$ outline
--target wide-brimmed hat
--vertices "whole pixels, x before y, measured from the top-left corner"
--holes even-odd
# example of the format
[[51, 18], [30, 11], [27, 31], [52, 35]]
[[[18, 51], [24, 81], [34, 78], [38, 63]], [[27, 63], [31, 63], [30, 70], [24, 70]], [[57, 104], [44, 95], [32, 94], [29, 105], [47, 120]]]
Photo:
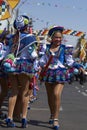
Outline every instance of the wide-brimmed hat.
[[25, 28], [29, 23], [29, 17], [24, 15], [21, 15], [17, 17], [14, 22], [14, 28], [17, 30], [21, 30]]
[[48, 32], [48, 35], [50, 38], [55, 31], [60, 31], [62, 33], [64, 29], [64, 27], [59, 26], [55, 26], [51, 28]]

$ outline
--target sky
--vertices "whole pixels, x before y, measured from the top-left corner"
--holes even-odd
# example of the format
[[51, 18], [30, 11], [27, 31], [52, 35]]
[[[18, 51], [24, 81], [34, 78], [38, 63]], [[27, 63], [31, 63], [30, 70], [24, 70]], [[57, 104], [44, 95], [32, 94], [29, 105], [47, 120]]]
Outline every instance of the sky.
[[[73, 29], [71, 30], [81, 31], [87, 33], [87, 0], [20, 0], [20, 2], [16, 8], [20, 9], [19, 10], [19, 14], [25, 14], [32, 18], [33, 20], [33, 25], [34, 29], [39, 30], [37, 29], [42, 29], [48, 27], [48, 28], [54, 25], [61, 26], [62, 26], [67, 29]], [[70, 39], [73, 39], [73, 36], [71, 36]], [[77, 38], [78, 37], [74, 37], [75, 41]]]

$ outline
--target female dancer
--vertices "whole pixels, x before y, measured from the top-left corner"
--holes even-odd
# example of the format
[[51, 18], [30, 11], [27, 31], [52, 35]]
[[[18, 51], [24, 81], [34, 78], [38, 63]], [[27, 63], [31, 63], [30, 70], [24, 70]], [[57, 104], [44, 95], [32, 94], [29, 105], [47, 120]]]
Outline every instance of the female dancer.
[[[8, 127], [14, 127], [15, 125], [15, 123], [13, 121], [13, 114], [17, 98], [18, 95], [20, 95], [20, 100], [22, 100], [22, 107], [20, 106], [18, 106], [22, 108], [22, 119], [21, 123], [22, 123], [21, 127], [23, 128], [27, 127], [27, 110], [29, 98], [29, 94], [31, 90], [29, 87], [30, 81], [33, 76], [34, 76], [35, 72], [34, 66], [33, 65], [34, 61], [37, 56], [37, 52], [36, 54], [35, 52], [33, 56], [33, 51], [35, 48], [36, 39], [34, 35], [33, 34], [29, 34], [28, 29], [29, 31], [29, 18], [26, 16], [20, 15], [22, 16], [18, 16], [14, 22], [14, 26], [15, 28], [18, 32], [19, 37], [19, 41], [18, 44], [16, 43], [19, 46], [13, 45], [11, 49], [11, 53], [15, 52], [14, 53], [14, 54], [17, 58], [15, 63], [9, 62], [7, 67], [7, 63], [5, 63], [6, 59], [3, 63], [3, 69], [7, 74], [8, 72], [11, 83], [11, 94], [9, 98], [8, 115], [7, 120], [6, 118], [6, 123]], [[14, 59], [14, 56], [11, 55], [6, 58], [10, 58], [10, 60]], [[11, 68], [9, 68], [9, 63], [11, 66]], [[9, 61], [8, 59], [7, 61]]]
[[2, 61], [4, 58], [9, 52], [9, 46], [5, 43], [7, 32], [5, 28], [4, 30], [0, 35], [0, 90], [1, 88], [0, 97], [0, 117], [1, 119], [5, 119], [7, 115], [6, 114], [2, 112], [1, 108], [4, 100], [7, 95], [9, 87], [8, 86], [8, 75], [3, 72], [2, 73], [1, 65]]
[[47, 46], [45, 54], [41, 57], [39, 61], [42, 68], [42, 72], [41, 73], [42, 77], [41, 80], [45, 82], [46, 90], [47, 92], [48, 102], [50, 110], [50, 118], [49, 123], [52, 124], [53, 124], [53, 128], [54, 130], [58, 130], [59, 128], [59, 113], [61, 100], [61, 96], [64, 86], [64, 84], [65, 82], [70, 80], [70, 76], [69, 71], [67, 68], [74, 67], [76, 67], [83, 70], [84, 71], [81, 65], [75, 63], [72, 57], [72, 47], [68, 47], [63, 44], [63, 35], [62, 33], [64, 28], [62, 27], [57, 27], [59, 26], [55, 27], [54, 27], [49, 30], [48, 35], [50, 39], [50, 44], [48, 45]]

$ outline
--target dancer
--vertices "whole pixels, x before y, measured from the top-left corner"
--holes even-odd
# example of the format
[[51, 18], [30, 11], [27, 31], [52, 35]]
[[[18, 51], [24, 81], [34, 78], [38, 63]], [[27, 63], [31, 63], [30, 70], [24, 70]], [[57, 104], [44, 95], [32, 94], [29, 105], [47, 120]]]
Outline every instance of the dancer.
[[7, 32], [5, 28], [2, 33], [0, 35], [0, 90], [1, 88], [0, 97], [0, 117], [1, 119], [5, 119], [7, 115], [3, 112], [2, 112], [1, 108], [3, 104], [4, 100], [8, 93], [9, 88], [8, 85], [8, 75], [3, 72], [2, 73], [1, 65], [2, 61], [4, 58], [9, 52], [9, 46], [5, 43]]
[[[13, 121], [13, 115], [16, 102], [18, 94], [19, 96], [20, 94], [20, 100], [22, 100], [22, 106], [18, 106], [22, 108], [22, 114], [21, 127], [23, 128], [27, 127], [27, 110], [29, 98], [29, 94], [31, 93], [31, 89], [29, 89], [29, 86], [31, 79], [34, 75], [35, 74], [35, 70], [33, 65], [34, 59], [37, 57], [37, 53], [35, 51], [33, 55], [33, 51], [35, 48], [36, 39], [34, 35], [33, 34], [29, 34], [29, 18], [27, 16], [21, 15], [22, 16], [18, 16], [14, 22], [14, 26], [17, 31], [18, 41], [16, 39], [16, 45], [13, 44], [12, 48], [11, 46], [11, 55], [10, 53], [8, 57], [7, 55], [7, 59], [5, 58], [4, 62], [3, 63], [3, 71], [4, 71], [9, 74], [9, 76], [11, 83], [11, 94], [9, 98], [8, 115], [7, 120], [6, 118], [6, 123], [8, 127], [15, 127], [15, 123]], [[5, 62], [10, 60], [6, 60], [9, 59], [12, 61], [7, 63]], [[16, 59], [14, 63], [14, 60], [14, 56], [16, 56]]]
[[42, 68], [41, 75], [42, 76], [41, 81], [44, 81], [45, 83], [48, 100], [48, 102], [50, 110], [50, 116], [49, 123], [52, 124], [53, 124], [53, 128], [54, 130], [58, 130], [59, 128], [59, 115], [61, 99], [61, 95], [64, 87], [64, 83], [70, 80], [70, 76], [69, 69], [72, 67], [76, 67], [84, 71], [81, 65], [75, 63], [72, 57], [73, 49], [71, 46], [67, 46], [64, 44], [63, 43], [63, 33], [62, 33], [64, 29], [65, 28], [61, 27], [56, 26], [56, 27], [51, 28], [48, 33], [48, 37], [50, 38], [50, 44], [48, 45], [47, 46], [45, 54], [39, 59], [39, 63]]

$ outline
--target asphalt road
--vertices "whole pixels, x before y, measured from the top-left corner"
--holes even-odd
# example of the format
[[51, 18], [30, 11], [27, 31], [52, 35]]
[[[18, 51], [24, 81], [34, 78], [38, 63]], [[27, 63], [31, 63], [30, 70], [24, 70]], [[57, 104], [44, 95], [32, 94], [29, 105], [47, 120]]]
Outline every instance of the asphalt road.
[[[60, 112], [59, 120], [60, 124], [60, 129], [58, 130], [87, 130], [87, 82], [83, 85], [81, 85], [77, 82], [76, 81], [71, 84], [66, 83], [62, 94], [62, 98]], [[43, 82], [41, 85], [40, 83], [40, 90], [38, 91], [37, 100], [34, 102], [30, 104], [31, 109], [29, 110], [28, 111], [28, 118], [29, 122], [28, 124], [28, 128], [24, 128], [27, 130], [51, 130], [52, 128], [52, 126], [48, 124], [49, 117], [50, 115], [48, 106], [47, 101], [47, 97], [45, 89]], [[6, 127], [4, 123], [4, 121], [0, 120], [0, 130], [6, 129]], [[20, 123], [15, 122], [17, 127], [13, 128], [8, 128], [9, 130], [12, 129], [21, 129], [20, 127]], [[2, 105], [4, 106], [2, 107], [5, 112], [7, 111], [7, 109], [6, 105]], [[4, 102], [7, 103], [7, 101]]]

